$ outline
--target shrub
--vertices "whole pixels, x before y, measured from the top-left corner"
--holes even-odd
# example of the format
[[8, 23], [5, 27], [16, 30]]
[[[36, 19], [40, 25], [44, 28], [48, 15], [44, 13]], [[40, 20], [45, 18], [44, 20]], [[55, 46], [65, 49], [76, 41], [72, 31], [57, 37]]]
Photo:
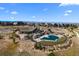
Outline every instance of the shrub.
[[0, 35], [0, 39], [3, 39], [3, 37], [4, 36]]
[[54, 56], [56, 55], [52, 52], [53, 53], [49, 53], [48, 56]]
[[35, 46], [36, 49], [38, 49], [42, 50], [43, 48], [43, 47], [41, 43], [36, 43]]

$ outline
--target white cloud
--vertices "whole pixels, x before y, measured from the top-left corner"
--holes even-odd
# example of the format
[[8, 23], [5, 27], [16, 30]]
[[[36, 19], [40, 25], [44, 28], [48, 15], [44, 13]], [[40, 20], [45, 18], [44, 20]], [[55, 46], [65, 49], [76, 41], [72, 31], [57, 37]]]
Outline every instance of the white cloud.
[[68, 16], [70, 14], [66, 13], [65, 12], [64, 16]]
[[79, 5], [79, 4], [71, 3], [62, 3], [58, 5], [60, 6], [58, 7], [61, 7], [64, 6], [62, 7], [66, 6], [75, 5]]
[[60, 0], [60, 2], [59, 7], [72, 5], [79, 5], [79, 0]]
[[66, 10], [64, 14], [64, 16], [67, 16], [71, 14], [72, 12], [72, 10]]
[[11, 19], [15, 19], [12, 15], [10, 18]]
[[44, 19], [40, 19], [39, 21], [44, 21]]
[[32, 18], [36, 18], [36, 16], [32, 16]]
[[5, 8], [4, 7], [0, 7], [0, 10], [4, 10]]
[[19, 13], [16, 11], [13, 11], [10, 13], [15, 15]]
[[64, 12], [68, 13], [71, 13], [73, 11], [71, 10], [68, 10]]

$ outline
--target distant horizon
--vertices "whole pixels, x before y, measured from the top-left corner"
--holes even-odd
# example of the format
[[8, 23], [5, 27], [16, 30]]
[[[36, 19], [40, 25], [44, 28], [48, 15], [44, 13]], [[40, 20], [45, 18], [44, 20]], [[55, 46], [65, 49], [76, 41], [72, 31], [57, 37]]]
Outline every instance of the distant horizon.
[[73, 24], [71, 23], [79, 24], [78, 22], [46, 22], [42, 21], [44, 22], [36, 21], [10, 21], [6, 20], [8, 21], [0, 21], [1, 22], [26, 22], [37, 23], [64, 23], [68, 24], [66, 23], [70, 24], [68, 23]]

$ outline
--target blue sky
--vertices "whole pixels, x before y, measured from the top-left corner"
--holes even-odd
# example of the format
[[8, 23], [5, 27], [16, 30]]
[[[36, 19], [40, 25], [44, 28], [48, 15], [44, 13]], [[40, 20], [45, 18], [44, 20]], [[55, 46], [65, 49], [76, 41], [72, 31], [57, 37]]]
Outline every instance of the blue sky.
[[0, 3], [0, 21], [27, 21], [42, 22], [71, 22], [75, 23], [73, 22], [79, 23], [79, 14], [78, 16], [79, 12], [79, 5], [73, 5], [75, 4], [70, 5], [69, 3], [69, 5], [65, 5], [60, 3]]

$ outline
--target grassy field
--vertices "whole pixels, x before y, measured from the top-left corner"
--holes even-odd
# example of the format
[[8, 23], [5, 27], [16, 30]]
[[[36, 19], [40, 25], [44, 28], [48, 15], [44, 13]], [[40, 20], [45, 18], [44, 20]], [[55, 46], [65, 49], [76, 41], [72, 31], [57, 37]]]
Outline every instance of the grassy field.
[[74, 38], [72, 39], [73, 43], [72, 47], [69, 48], [69, 49], [56, 52], [55, 53], [56, 55], [67, 56], [79, 56], [79, 44], [76, 44], [79, 42], [75, 40], [79, 39], [77, 38], [78, 39]]

